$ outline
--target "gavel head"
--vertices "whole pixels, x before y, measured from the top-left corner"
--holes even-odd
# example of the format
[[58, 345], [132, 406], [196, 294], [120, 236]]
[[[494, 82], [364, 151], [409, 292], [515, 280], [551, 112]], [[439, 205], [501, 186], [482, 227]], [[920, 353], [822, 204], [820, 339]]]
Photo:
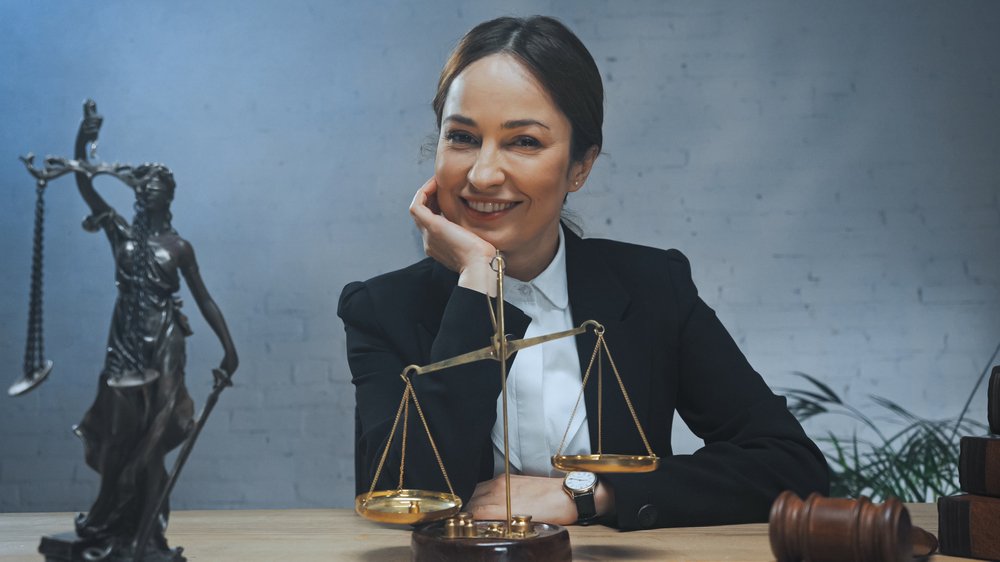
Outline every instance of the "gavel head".
[[803, 502], [794, 492], [784, 491], [773, 503], [769, 519], [769, 535], [772, 551], [779, 562], [806, 560], [817, 562], [853, 561], [862, 562], [907, 561], [912, 555], [911, 523], [908, 511], [899, 500], [892, 498], [880, 505], [873, 504], [866, 496], [856, 500], [836, 498], [826, 498], [814, 493]]

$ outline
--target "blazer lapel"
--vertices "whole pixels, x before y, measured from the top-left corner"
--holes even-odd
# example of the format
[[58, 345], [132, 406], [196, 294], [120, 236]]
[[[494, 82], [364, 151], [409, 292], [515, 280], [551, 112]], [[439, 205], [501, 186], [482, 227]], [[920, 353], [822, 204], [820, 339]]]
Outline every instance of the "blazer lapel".
[[[579, 325], [588, 320], [596, 320], [605, 327], [605, 339], [640, 421], [648, 420], [649, 376], [651, 357], [649, 342], [648, 316], [641, 302], [634, 301], [613, 270], [587, 241], [564, 229], [566, 238], [567, 280], [574, 325]], [[601, 411], [603, 422], [603, 453], [647, 454], [606, 356], [603, 360], [603, 394]], [[592, 449], [596, 454], [599, 442], [597, 365], [596, 360], [584, 391]], [[585, 372], [593, 354], [596, 338], [591, 331], [576, 337], [581, 370]]]

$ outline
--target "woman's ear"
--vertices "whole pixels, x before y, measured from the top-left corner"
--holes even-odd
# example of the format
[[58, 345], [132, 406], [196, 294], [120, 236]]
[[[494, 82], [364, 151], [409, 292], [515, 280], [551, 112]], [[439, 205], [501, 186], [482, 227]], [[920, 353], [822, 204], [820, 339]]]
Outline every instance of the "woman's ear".
[[599, 147], [595, 145], [588, 149], [581, 160], [572, 164], [570, 175], [571, 182], [569, 191], [574, 192], [580, 189], [586, 181], [599, 153]]

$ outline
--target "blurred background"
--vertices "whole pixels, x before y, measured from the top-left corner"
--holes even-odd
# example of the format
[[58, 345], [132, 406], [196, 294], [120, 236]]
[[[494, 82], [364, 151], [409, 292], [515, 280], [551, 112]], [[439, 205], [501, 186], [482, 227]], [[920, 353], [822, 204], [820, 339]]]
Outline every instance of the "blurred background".
[[[1000, 339], [1000, 3], [989, 1], [512, 1], [364, 2], [266, 1], [78, 2], [4, 0], [0, 5], [0, 256], [0, 358], [4, 388], [20, 376], [28, 303], [35, 184], [16, 157], [28, 153], [70, 156], [84, 98], [93, 97], [104, 118], [98, 159], [111, 162], [164, 161], [175, 173], [174, 227], [195, 246], [205, 282], [227, 318], [242, 359], [235, 387], [224, 393], [172, 497], [173, 508], [348, 507], [353, 503], [353, 394], [336, 303], [343, 284], [404, 266], [423, 257], [419, 237], [406, 212], [413, 193], [432, 173], [433, 157], [420, 149], [437, 134], [430, 104], [441, 65], [461, 35], [476, 23], [501, 15], [553, 14], [569, 25], [591, 50], [604, 77], [607, 94], [604, 151], [584, 189], [569, 200], [586, 234], [681, 250], [692, 260], [695, 282], [767, 382], [777, 388], [807, 385], [795, 372], [808, 373], [878, 420], [870, 394], [886, 397], [920, 417], [957, 417]], [[104, 236], [85, 233], [79, 223], [88, 212], [69, 176], [52, 183], [46, 191], [46, 350], [56, 369], [42, 386], [21, 398], [0, 397], [0, 511], [86, 511], [97, 492], [98, 478], [83, 462], [82, 447], [70, 431], [94, 398], [115, 294], [111, 256]], [[187, 384], [201, 409], [222, 350], [184, 289], [195, 334], [188, 342]], [[95, 185], [124, 215], [131, 216], [131, 193], [114, 179], [100, 178]], [[851, 434], [851, 418], [822, 416], [805, 424], [811, 435]], [[968, 416], [985, 421], [985, 388], [974, 397]], [[699, 446], [695, 437], [678, 430], [677, 451], [690, 452]]]

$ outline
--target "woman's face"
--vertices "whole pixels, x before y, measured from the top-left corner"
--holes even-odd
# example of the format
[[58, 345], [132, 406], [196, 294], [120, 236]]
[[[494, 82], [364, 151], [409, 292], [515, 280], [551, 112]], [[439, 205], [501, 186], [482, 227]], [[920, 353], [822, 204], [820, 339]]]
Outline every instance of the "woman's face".
[[566, 194], [582, 187], [593, 158], [584, 163], [572, 163], [569, 156], [572, 131], [570, 122], [528, 70], [510, 55], [496, 54], [477, 60], [459, 74], [451, 85], [443, 107], [441, 129], [436, 157], [435, 174], [438, 186], [437, 203], [445, 217], [478, 235], [506, 254], [510, 263], [526, 263], [536, 276], [549, 264], [557, 246], [560, 211]]
[[169, 209], [173, 195], [172, 189], [159, 178], [155, 177], [148, 182], [144, 188], [144, 203], [148, 211], [159, 211]]

